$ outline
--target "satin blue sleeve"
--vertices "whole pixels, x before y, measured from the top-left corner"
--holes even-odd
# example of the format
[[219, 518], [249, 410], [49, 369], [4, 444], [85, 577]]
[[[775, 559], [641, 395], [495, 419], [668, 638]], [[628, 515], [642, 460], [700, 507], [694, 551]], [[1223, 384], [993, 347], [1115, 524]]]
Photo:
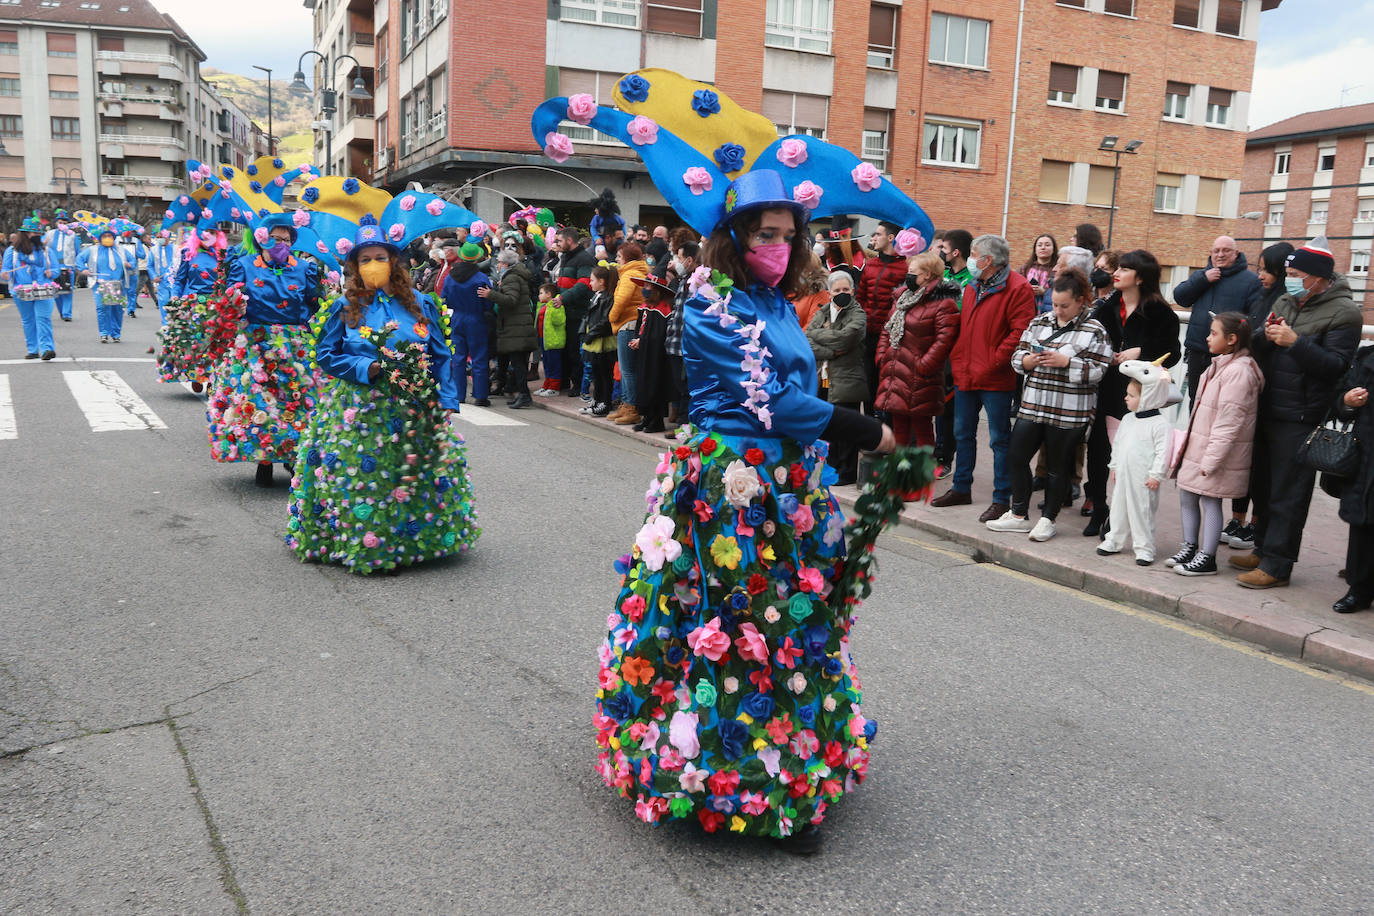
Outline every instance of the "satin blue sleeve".
[[445, 339], [432, 299], [427, 295], [417, 293], [417, 298], [430, 325], [430, 332], [427, 337], [427, 348], [431, 362], [431, 373], [434, 377], [438, 391], [440, 407], [459, 411], [460, 405], [456, 383], [452, 375], [452, 352], [448, 343]]
[[345, 327], [342, 314], [342, 297], [334, 305], [319, 334], [316, 347], [316, 361], [322, 371], [331, 376], [366, 386], [372, 385], [367, 372], [371, 364], [376, 361], [375, 356], [362, 356], [348, 353], [345, 349]]
[[308, 314], [313, 316], [318, 310], [319, 306], [320, 281], [318, 265], [313, 261], [304, 261], [305, 275], [304, 303]]
[[243, 263], [243, 258], [235, 258], [231, 262], [226, 273], [226, 283], [230, 286], [241, 283], [246, 285], [248, 279], [246, 269]]
[[191, 259], [188, 257], [183, 259], [177, 267], [173, 277], [172, 290], [172, 298], [179, 298], [185, 296], [185, 285]]

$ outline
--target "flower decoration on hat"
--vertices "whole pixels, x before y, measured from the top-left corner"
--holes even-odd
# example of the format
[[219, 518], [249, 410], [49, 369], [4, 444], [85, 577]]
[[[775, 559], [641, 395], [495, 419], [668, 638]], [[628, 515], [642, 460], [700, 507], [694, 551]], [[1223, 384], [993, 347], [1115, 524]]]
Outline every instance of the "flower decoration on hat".
[[310, 227], [323, 243], [342, 257], [348, 257], [366, 244], [379, 244], [397, 252], [422, 235], [441, 229], [465, 227], [478, 220], [477, 214], [426, 192], [407, 190], [395, 197], [358, 179], [327, 176], [312, 180], [301, 193], [303, 208], [310, 214]]
[[[642, 158], [655, 184], [673, 208], [698, 232], [709, 233], [729, 215], [764, 206], [805, 207], [812, 219], [842, 213], [862, 213], [909, 228], [926, 245], [935, 227], [918, 205], [850, 151], [805, 134], [779, 138], [771, 120], [741, 107], [716, 87], [690, 79], [669, 70], [649, 68], [625, 75], [616, 85], [614, 106], [572, 106], [570, 98], [551, 98], [536, 108], [531, 120], [531, 130], [550, 156], [561, 163], [576, 153], [571, 139], [558, 131], [560, 122], [571, 119], [621, 140]], [[779, 176], [781, 194], [772, 180], [739, 183], [749, 175], [766, 170]]]

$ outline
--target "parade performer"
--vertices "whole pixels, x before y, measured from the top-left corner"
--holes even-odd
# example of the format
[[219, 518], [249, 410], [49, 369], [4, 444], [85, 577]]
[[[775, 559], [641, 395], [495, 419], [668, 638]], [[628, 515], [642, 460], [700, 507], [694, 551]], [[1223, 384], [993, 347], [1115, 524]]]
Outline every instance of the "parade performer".
[[94, 302], [96, 309], [101, 343], [120, 342], [126, 300], [124, 290], [124, 281], [127, 265], [124, 252], [115, 244], [115, 231], [106, 223], [95, 229], [96, 245], [83, 251], [79, 263], [82, 274], [87, 277], [94, 290]]
[[487, 257], [481, 246], [470, 241], [464, 243], [459, 250], [458, 261], [446, 277], [440, 290], [444, 303], [451, 314], [454, 373], [458, 397], [461, 402], [466, 396], [469, 361], [475, 406], [490, 406], [489, 328], [488, 317], [491, 313], [486, 300], [478, 295], [478, 289], [491, 288], [491, 279], [476, 266]]
[[[320, 312], [314, 358], [325, 378], [298, 449], [286, 542], [301, 560], [339, 563], [354, 572], [395, 571], [401, 567], [466, 551], [478, 536], [463, 439], [447, 420], [459, 407], [445, 323], [433, 299], [415, 292], [400, 254], [408, 242], [436, 229], [469, 224], [477, 218], [470, 211], [421, 192], [408, 191], [396, 198], [354, 180], [325, 177], [308, 184], [299, 198], [312, 211], [300, 214], [327, 245], [346, 256], [344, 294]], [[348, 224], [357, 227], [354, 238], [339, 234]]]
[[26, 346], [26, 359], [51, 360], [56, 355], [52, 324], [52, 316], [58, 291], [59, 264], [42, 242], [44, 228], [35, 214], [25, 219], [19, 228], [17, 242], [5, 251], [0, 267], [20, 315]]
[[214, 366], [207, 408], [211, 458], [223, 462], [257, 462], [256, 483], [264, 488], [272, 485], [274, 461], [288, 466], [295, 460], [297, 443], [312, 409], [319, 380], [309, 358], [309, 320], [318, 307], [320, 281], [317, 264], [292, 254], [299, 235], [291, 214], [281, 213], [260, 220], [251, 238], [262, 248], [232, 259], [227, 271], [227, 283], [240, 291], [244, 321], [223, 359]]
[[827, 807], [864, 779], [875, 726], [863, 715], [857, 673], [849, 649], [853, 576], [846, 574], [844, 519], [827, 486], [836, 476], [825, 464], [826, 438], [845, 437], [868, 449], [892, 450], [891, 429], [817, 397], [812, 351], [786, 298], [811, 260], [806, 217], [863, 212], [902, 224], [902, 254], [922, 251], [933, 227], [918, 206], [849, 152], [804, 135], [778, 139], [773, 123], [741, 108], [714, 87], [650, 68], [620, 79], [613, 110], [584, 95], [547, 100], [533, 114], [533, 134], [558, 162], [574, 152], [557, 124], [570, 119], [622, 140], [642, 157], [657, 188], [692, 227], [709, 236], [685, 311], [683, 351], [690, 392], [690, 425], [679, 431], [677, 448], [661, 459], [647, 497], [649, 513], [631, 555], [621, 558], [622, 587], [601, 652], [596, 723], [600, 774], [649, 822], [693, 817], [706, 829], [782, 838], [791, 852], [815, 852]]
[[60, 268], [58, 280], [60, 291], [56, 299], [57, 310], [62, 321], [71, 322], [73, 313], [73, 288], [75, 280], [77, 260], [83, 249], [82, 241], [70, 216], [65, 209], [57, 209], [54, 215], [55, 226], [44, 235], [44, 245]]
[[211, 369], [228, 342], [222, 328], [215, 321], [225, 282], [227, 238], [212, 220], [203, 220], [189, 236], [180, 254], [181, 260], [173, 279], [171, 299], [165, 309], [166, 323], [159, 333], [161, 348], [158, 357], [159, 375], [164, 382], [188, 380], [197, 393], [203, 391]]
[[177, 265], [176, 248], [170, 237], [170, 230], [162, 229], [157, 234], [149, 248], [148, 259], [148, 273], [154, 287], [161, 323], [166, 324], [166, 306], [170, 300], [174, 272]]

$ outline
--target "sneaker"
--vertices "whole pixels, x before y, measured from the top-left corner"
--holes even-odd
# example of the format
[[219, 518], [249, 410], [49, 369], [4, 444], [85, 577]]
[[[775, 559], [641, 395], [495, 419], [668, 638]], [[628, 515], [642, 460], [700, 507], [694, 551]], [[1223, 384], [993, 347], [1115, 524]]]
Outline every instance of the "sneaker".
[[41, 360], [46, 361], [52, 360], [56, 355], [54, 350], [49, 349], [44, 351], [41, 355]]
[[1221, 541], [1225, 543], [1229, 542], [1232, 537], [1236, 535], [1238, 531], [1242, 526], [1242, 522], [1233, 517], [1228, 522], [1221, 534]]
[[1173, 567], [1173, 571], [1177, 574], [1185, 576], [1195, 576], [1216, 575], [1218, 571], [1215, 555], [1199, 552], [1187, 562], [1178, 564]]
[[100, 343], [109, 343], [110, 339], [108, 335], [100, 335]]
[[479, 398], [474, 400], [473, 405], [479, 407], [491, 407], [491, 402], [489, 398]]
[[581, 415], [589, 415], [593, 413], [594, 407], [593, 405], [588, 405], [579, 409], [578, 413]]
[[603, 402], [594, 406], [592, 409], [591, 414], [597, 417], [604, 418], [610, 413], [610, 409], [609, 405]]
[[1027, 536], [1031, 541], [1042, 542], [1047, 541], [1055, 536], [1057, 532], [1054, 520], [1042, 516]]
[[1192, 560], [1197, 553], [1197, 545], [1185, 542], [1176, 554], [1165, 560], [1165, 566], [1172, 568], [1184, 564]]
[[936, 467], [934, 476], [936, 480], [941, 480], [945, 479], [952, 473], [953, 463], [939, 462]]
[[1009, 509], [999, 517], [986, 522], [986, 527], [991, 531], [1026, 533], [1031, 532], [1034, 527], [1028, 518], [1015, 515], [1013, 511]]
[[1096, 549], [1096, 553], [1100, 556], [1111, 556], [1121, 552], [1121, 548], [1113, 550], [1101, 545]]
[[[1254, 545], [1255, 529], [1253, 524], [1240, 525], [1235, 532], [1230, 536], [1229, 543], [1230, 547], [1234, 549], [1254, 549]], [[1223, 541], [1227, 540], [1224, 533]]]

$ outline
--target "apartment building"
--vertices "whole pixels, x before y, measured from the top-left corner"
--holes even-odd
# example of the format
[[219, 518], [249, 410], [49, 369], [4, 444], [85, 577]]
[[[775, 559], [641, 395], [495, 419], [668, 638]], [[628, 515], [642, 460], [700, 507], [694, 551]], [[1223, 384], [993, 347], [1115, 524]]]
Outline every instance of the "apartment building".
[[1328, 237], [1338, 270], [1346, 274], [1358, 303], [1369, 313], [1374, 304], [1368, 294], [1371, 250], [1374, 245], [1374, 103], [1302, 113], [1249, 133], [1246, 143], [1241, 207], [1263, 222], [1251, 223], [1242, 245], [1250, 248], [1285, 240], [1297, 246], [1322, 233]]
[[100, 205], [135, 215], [158, 211], [185, 185], [183, 161], [189, 157], [211, 158], [217, 155], [236, 162], [251, 148], [251, 120], [216, 94], [199, 76], [205, 54], [178, 24], [145, 0], [5, 0], [0, 5], [0, 144], [0, 192], [48, 195], [62, 201], [69, 175], [76, 197], [100, 199]]
[[[1037, 233], [1050, 232], [1063, 245], [1080, 221], [1111, 227], [1114, 245], [1151, 248], [1174, 281], [1205, 261], [1213, 237], [1235, 231], [1258, 17], [1280, 0], [991, 0], [973, 6], [945, 0], [506, 0], [503, 17], [452, 23], [442, 30], [419, 0], [378, 2], [379, 79], [388, 83], [388, 108], [378, 110], [379, 177], [392, 186], [415, 180], [472, 187], [478, 212], [510, 211], [515, 200], [560, 204], [562, 218], [578, 219], [589, 188], [613, 187], [630, 222], [675, 221], [631, 152], [587, 127], [565, 123], [578, 153], [560, 167], [542, 158], [528, 128], [530, 110], [547, 95], [586, 92], [609, 104], [617, 77], [642, 66], [665, 67], [719, 86], [739, 102], [771, 118], [781, 133], [805, 132], [844, 146], [873, 163], [926, 208], [937, 226], [1006, 234], [1018, 261], [1026, 256]], [[440, 124], [431, 115], [447, 98], [462, 106]], [[449, 47], [464, 70], [445, 77]]]
[[[373, 0], [304, 0], [304, 5], [314, 11], [314, 50], [325, 59], [313, 57], [313, 79], [310, 84], [317, 117], [314, 162], [321, 170], [337, 175], [356, 177], [366, 182], [373, 181], [375, 136], [374, 107], [378, 104], [377, 77], [378, 50], [374, 47], [381, 24], [375, 25]], [[358, 79], [369, 98], [354, 98], [350, 94]], [[384, 0], [376, 8], [381, 11], [386, 5]]]

